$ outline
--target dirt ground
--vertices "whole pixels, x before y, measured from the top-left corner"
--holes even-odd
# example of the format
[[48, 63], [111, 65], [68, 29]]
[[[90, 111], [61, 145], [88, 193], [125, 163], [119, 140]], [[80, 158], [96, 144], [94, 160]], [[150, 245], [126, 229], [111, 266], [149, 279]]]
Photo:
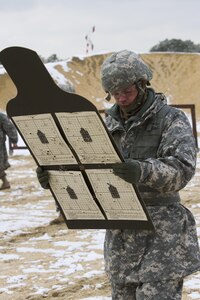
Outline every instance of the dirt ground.
[[[54, 201], [49, 191], [41, 189], [37, 181], [35, 173], [35, 163], [30, 156], [17, 156], [10, 157], [11, 168], [7, 172], [12, 185], [11, 190], [0, 191], [1, 206], [0, 239], [0, 300], [19, 300], [23, 299], [36, 300], [44, 299], [73, 300], [85, 299], [89, 297], [94, 297], [91, 299], [110, 299], [110, 289], [108, 281], [104, 272], [103, 251], [103, 246], [104, 230], [68, 230], [65, 223], [50, 225], [50, 222], [56, 218], [58, 214], [56, 211]], [[198, 161], [197, 172], [195, 176], [189, 184], [181, 193], [183, 202], [194, 213], [198, 228], [198, 233], [200, 236], [200, 210], [199, 199], [200, 177], [200, 164]], [[200, 274], [198, 273], [188, 278], [185, 285], [183, 299], [200, 299]]]

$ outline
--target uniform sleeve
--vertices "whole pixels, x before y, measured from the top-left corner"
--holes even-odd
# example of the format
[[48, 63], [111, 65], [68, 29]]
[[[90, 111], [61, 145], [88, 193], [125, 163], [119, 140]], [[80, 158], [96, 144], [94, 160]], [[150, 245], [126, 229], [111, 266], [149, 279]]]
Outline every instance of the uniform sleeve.
[[141, 183], [146, 185], [161, 192], [167, 192], [178, 191], [186, 186], [195, 173], [196, 161], [196, 148], [195, 141], [189, 121], [186, 116], [181, 110], [176, 109], [171, 112], [166, 116], [165, 125], [160, 144], [157, 153], [157, 158], [150, 158], [140, 162], [142, 171], [140, 182]]
[[2, 123], [2, 129], [7, 136], [9, 137], [12, 143], [16, 143], [18, 142], [18, 138], [17, 131], [14, 125], [13, 124], [6, 115], [1, 115]]

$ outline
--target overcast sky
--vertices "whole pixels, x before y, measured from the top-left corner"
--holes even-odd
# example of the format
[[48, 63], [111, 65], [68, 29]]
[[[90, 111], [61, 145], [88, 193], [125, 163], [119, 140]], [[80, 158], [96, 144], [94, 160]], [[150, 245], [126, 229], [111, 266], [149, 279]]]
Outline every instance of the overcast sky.
[[[94, 51], [89, 51], [88, 55], [128, 49], [140, 53], [147, 53], [152, 46], [167, 38], [169, 39], [176, 38], [184, 40], [191, 40], [195, 43], [200, 44], [200, 0], [0, 0], [0, 50], [12, 46], [20, 46], [32, 49], [42, 56], [46, 58], [55, 53], [60, 58], [64, 59], [74, 56], [86, 56], [86, 44], [85, 35], [89, 36], [94, 46]], [[95, 26], [95, 32], [92, 32], [92, 26]]]

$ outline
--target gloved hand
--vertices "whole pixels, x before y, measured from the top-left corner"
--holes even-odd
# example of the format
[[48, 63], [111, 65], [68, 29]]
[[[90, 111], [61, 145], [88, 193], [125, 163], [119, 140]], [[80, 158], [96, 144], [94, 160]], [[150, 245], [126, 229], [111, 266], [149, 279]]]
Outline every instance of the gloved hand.
[[47, 170], [43, 170], [42, 167], [37, 167], [36, 170], [38, 180], [42, 188], [47, 189], [49, 189], [50, 185], [49, 187], [49, 177], [48, 172]]
[[119, 163], [113, 165], [113, 173], [121, 178], [126, 181], [132, 184], [135, 183], [135, 184], [138, 183], [139, 180], [141, 175], [141, 170], [139, 162], [136, 160], [132, 160], [133, 159], [129, 160], [125, 161], [127, 162]]

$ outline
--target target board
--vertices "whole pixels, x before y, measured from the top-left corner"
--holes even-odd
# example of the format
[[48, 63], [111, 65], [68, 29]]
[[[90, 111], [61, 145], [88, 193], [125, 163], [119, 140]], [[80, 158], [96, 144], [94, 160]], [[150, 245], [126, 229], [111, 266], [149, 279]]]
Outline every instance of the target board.
[[14, 83], [18, 92], [16, 97], [8, 102], [7, 113], [12, 120], [37, 164], [48, 171], [50, 190], [62, 214], [69, 229], [153, 229], [153, 225], [144, 203], [135, 185], [128, 183], [114, 174], [112, 166], [116, 163], [123, 162], [122, 156], [104, 123], [102, 118], [94, 104], [79, 95], [65, 92], [58, 87], [35, 51], [20, 47], [9, 47], [0, 52], [0, 60]]

